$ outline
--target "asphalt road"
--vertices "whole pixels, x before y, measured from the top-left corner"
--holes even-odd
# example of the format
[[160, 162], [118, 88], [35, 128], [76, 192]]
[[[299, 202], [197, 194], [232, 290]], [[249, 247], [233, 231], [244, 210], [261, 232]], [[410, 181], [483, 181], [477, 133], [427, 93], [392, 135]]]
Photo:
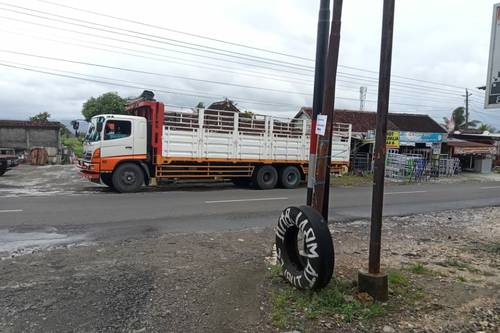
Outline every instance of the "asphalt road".
[[[205, 232], [239, 230], [258, 227], [274, 226], [281, 210], [290, 205], [302, 205], [305, 200], [306, 189], [287, 190], [281, 189], [262, 191], [229, 187], [220, 188], [200, 188], [178, 189], [130, 194], [102, 193], [51, 196], [41, 197], [22, 197], [0, 198], [0, 229], [23, 230], [36, 230], [53, 226], [64, 231], [92, 234], [94, 239], [123, 238], [138, 236], [154, 232]], [[388, 216], [397, 215], [404, 215], [434, 211], [500, 205], [500, 182], [483, 182], [479, 183], [398, 185], [386, 185], [384, 214]], [[351, 188], [334, 188], [332, 192], [331, 217], [336, 220], [348, 220], [370, 217], [371, 187], [353, 187]]]

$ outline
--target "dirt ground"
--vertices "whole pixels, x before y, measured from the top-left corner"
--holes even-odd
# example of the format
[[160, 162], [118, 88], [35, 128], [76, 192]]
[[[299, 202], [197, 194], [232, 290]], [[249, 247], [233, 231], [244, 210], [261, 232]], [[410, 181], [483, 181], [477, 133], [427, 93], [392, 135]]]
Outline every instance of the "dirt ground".
[[[273, 269], [268, 262], [272, 256], [273, 230], [251, 230], [230, 233], [162, 234], [152, 229], [125, 241], [86, 243], [73, 242], [70, 246], [59, 245], [33, 253], [4, 257], [0, 262], [0, 332], [286, 332], [295, 330], [306, 332], [500, 332], [500, 208], [483, 208], [386, 219], [384, 227], [383, 250], [383, 268], [400, 272], [408, 279], [412, 291], [421, 295], [410, 302], [404, 301], [391, 284], [391, 300], [379, 306], [388, 310], [372, 318], [346, 320], [334, 313], [324, 313], [312, 319], [299, 312], [292, 314], [292, 320], [278, 324], [273, 316], [276, 306], [274, 298], [277, 292], [291, 292], [291, 288], [283, 281], [272, 276]], [[368, 236], [368, 221], [361, 220], [347, 223], [336, 223], [331, 226], [336, 248], [336, 278], [354, 280], [358, 269], [366, 267]]]

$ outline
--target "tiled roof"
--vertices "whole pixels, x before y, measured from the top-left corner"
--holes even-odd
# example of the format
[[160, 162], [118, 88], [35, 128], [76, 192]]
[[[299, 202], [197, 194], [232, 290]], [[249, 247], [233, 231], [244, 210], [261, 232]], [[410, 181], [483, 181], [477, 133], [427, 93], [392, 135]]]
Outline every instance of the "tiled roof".
[[449, 139], [447, 143], [448, 146], [457, 147], [494, 147], [494, 145], [492, 144], [481, 143], [470, 141], [463, 140], [457, 139]]
[[227, 100], [212, 103], [212, 104], [206, 109], [211, 110], [232, 111], [233, 112], [239, 113], [240, 111], [235, 105], [232, 101], [225, 99]]
[[[437, 133], [446, 133], [446, 130], [444, 129], [428, 115], [399, 113], [389, 113], [387, 125], [387, 130], [396, 130], [412, 132]], [[376, 126], [376, 112], [335, 109], [334, 121], [340, 123], [348, 123], [352, 124], [352, 131], [360, 133], [369, 131], [370, 130], [375, 130]], [[297, 117], [303, 113], [307, 114], [309, 118], [312, 113], [312, 108], [308, 107], [303, 107], [296, 116]]]

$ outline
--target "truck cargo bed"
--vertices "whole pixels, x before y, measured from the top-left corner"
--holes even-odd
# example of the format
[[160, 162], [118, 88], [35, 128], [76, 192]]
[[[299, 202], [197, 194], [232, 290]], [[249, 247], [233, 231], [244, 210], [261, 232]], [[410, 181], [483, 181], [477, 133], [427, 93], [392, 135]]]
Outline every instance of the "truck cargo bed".
[[[176, 159], [203, 161], [217, 161], [230, 160], [236, 162], [254, 161], [271, 162], [306, 163], [309, 158], [310, 121], [302, 119], [287, 119], [270, 116], [256, 115], [249, 117], [230, 111], [226, 111], [202, 109], [194, 109], [186, 112], [165, 111], [165, 118], [163, 130], [162, 156], [167, 159], [178, 160]], [[351, 130], [351, 125], [336, 123], [334, 126], [332, 152], [332, 162], [349, 162]]]

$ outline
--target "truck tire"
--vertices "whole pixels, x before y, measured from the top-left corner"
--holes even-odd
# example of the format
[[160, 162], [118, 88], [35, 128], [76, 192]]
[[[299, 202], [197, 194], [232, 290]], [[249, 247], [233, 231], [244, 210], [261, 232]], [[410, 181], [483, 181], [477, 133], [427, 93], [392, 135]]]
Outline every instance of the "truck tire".
[[[326, 287], [332, 278], [334, 266], [334, 251], [332, 238], [327, 224], [319, 212], [312, 208], [307, 206], [299, 207], [287, 207], [282, 213], [279, 219], [276, 231], [276, 247], [278, 264], [282, 267], [283, 277], [296, 287], [300, 289], [320, 289]], [[298, 239], [299, 233], [304, 236], [299, 245]]]
[[125, 163], [118, 166], [113, 173], [112, 177], [112, 181], [113, 187], [117, 192], [122, 193], [127, 193], [136, 192], [140, 189], [144, 182], [144, 175], [142, 169], [137, 165], [133, 163]]
[[0, 176], [3, 176], [7, 170], [1, 169], [0, 170]]
[[275, 187], [278, 181], [278, 175], [277, 171], [274, 167], [269, 165], [264, 165], [266, 166], [261, 166], [255, 169], [253, 177], [253, 183], [257, 188], [262, 190], [271, 189]]
[[107, 173], [105, 174], [101, 174], [101, 179], [102, 183], [111, 188], [114, 188], [113, 184], [112, 175], [112, 174]]
[[281, 187], [288, 189], [292, 189], [296, 188], [300, 185], [301, 179], [301, 174], [298, 168], [294, 166], [288, 166], [286, 167], [285, 167], [280, 170], [279, 181]]

